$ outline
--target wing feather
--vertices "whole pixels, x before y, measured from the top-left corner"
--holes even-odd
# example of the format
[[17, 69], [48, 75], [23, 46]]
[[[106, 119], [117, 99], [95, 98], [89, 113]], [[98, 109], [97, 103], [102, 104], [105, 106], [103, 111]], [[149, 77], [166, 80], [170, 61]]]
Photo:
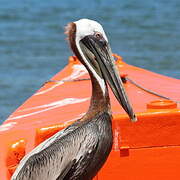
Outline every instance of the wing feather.
[[46, 180], [51, 179], [57, 180], [55, 179], [62, 179], [71, 175], [77, 176], [82, 173], [89, 163], [92, 157], [96, 150], [96, 147], [98, 143], [98, 138], [97, 134], [98, 128], [96, 124], [90, 123], [86, 123], [81, 126], [74, 125], [70, 126], [64, 130], [57, 133], [42, 143], [38, 146], [31, 152], [24, 157], [20, 163], [20, 164], [15, 172], [12, 177], [12, 180], [16, 180], [19, 179], [23, 180], [30, 179], [42, 179]]

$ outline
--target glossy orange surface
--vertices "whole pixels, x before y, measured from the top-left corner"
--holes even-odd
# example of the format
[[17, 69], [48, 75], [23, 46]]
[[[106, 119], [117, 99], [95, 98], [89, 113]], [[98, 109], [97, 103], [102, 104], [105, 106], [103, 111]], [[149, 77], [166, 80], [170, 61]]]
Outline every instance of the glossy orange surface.
[[[128, 94], [130, 100], [138, 117], [138, 122], [134, 123], [130, 122], [127, 116], [110, 91], [113, 119], [114, 142], [112, 151], [105, 165], [94, 179], [103, 180], [115, 179], [132, 180], [136, 180], [147, 179], [151, 180], [160, 179], [166, 180], [173, 179], [180, 179], [180, 106], [176, 102], [163, 99], [146, 92], [127, 81], [124, 85]], [[82, 116], [87, 111], [91, 94], [91, 85], [90, 80], [85, 80], [73, 81], [79, 79], [87, 79], [89, 76], [85, 68], [79, 62], [76, 57], [70, 57], [68, 65], [51, 79], [60, 81], [47, 83], [14, 112], [0, 127], [0, 180], [9, 180], [11, 176], [22, 157], [40, 143], [57, 132], [70, 124]], [[124, 63], [119, 56], [115, 55], [117, 61], [117, 65], [120, 70], [122, 78], [126, 76], [142, 86], [163, 95], [180, 102], [180, 80], [167, 77], [136, 67]]]

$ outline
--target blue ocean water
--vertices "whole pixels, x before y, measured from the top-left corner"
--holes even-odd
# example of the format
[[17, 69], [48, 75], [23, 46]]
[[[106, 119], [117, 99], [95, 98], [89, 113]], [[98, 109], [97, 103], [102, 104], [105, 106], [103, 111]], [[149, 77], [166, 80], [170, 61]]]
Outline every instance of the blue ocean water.
[[152, 71], [176, 78], [180, 77], [180, 0], [153, 0], [149, 1], [139, 0], [108, 0], [93, 0], [89, 1], [75, 0], [68, 1], [66, 0], [16, 0], [10, 1], [4, 0], [0, 0], [0, 124], [20, 105], [40, 87], [45, 81], [49, 79], [66, 65], [68, 57], [72, 54], [65, 40], [64, 27], [67, 23], [83, 18], [89, 18], [99, 21], [103, 26], [109, 38], [113, 52], [121, 55], [127, 63], [151, 70]]

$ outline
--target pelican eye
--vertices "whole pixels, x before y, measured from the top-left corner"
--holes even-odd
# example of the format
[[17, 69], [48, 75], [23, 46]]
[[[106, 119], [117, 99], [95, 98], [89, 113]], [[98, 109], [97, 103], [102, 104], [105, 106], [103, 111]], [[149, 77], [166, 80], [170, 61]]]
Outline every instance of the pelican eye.
[[107, 46], [107, 42], [104, 38], [102, 34], [99, 32], [95, 32], [94, 35], [96, 42], [103, 48], [105, 48]]
[[97, 32], [95, 32], [95, 36], [97, 39], [101, 39], [103, 37], [101, 33]]

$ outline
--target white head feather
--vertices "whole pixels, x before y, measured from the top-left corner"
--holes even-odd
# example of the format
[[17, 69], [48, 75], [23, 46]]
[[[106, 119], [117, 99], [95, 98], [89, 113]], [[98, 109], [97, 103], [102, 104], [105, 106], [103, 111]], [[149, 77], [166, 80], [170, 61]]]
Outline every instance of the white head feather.
[[104, 31], [101, 25], [97, 22], [93, 20], [87, 19], [81, 19], [79, 20], [74, 22], [76, 25], [76, 42], [78, 42], [86, 36], [88, 35], [92, 35], [96, 32], [97, 32], [101, 33], [106, 41], [108, 42], [108, 40]]
[[105, 40], [108, 42], [108, 40], [102, 27], [98, 22], [92, 20], [86, 19], [81, 19], [73, 23], [77, 24], [76, 25], [76, 39], [75, 39], [77, 47], [82, 57], [86, 64], [94, 75], [94, 76], [97, 80], [99, 83], [104, 95], [105, 95], [106, 90], [106, 86], [103, 78], [99, 76], [96, 72], [91, 66], [84, 55], [79, 45], [79, 41], [85, 37], [85, 36], [92, 35], [97, 32], [101, 33]]

